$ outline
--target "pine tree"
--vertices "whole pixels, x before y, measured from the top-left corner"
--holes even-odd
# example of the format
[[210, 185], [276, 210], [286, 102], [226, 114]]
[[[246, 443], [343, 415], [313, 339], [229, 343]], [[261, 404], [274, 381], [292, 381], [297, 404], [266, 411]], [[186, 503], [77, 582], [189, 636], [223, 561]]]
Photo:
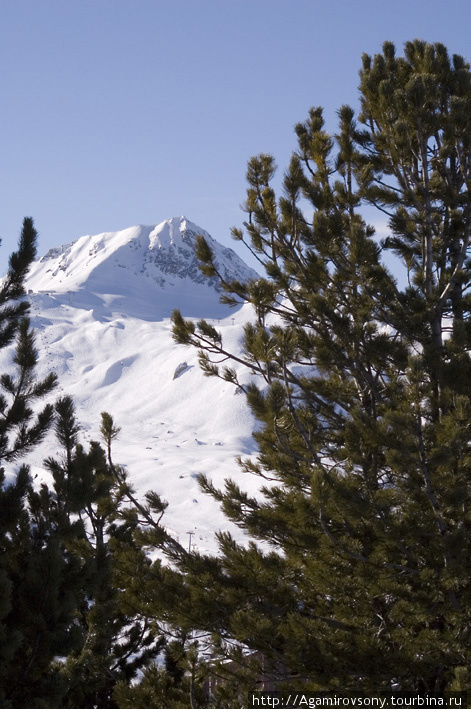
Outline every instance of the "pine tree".
[[61, 514], [68, 520], [71, 534], [64, 541], [68, 554], [80, 562], [82, 593], [75, 615], [75, 629], [81, 639], [70, 651], [64, 663], [58, 663], [50, 669], [60, 675], [66, 688], [60, 704], [61, 709], [118, 709], [113, 695], [117, 683], [129, 684], [141, 668], [154, 659], [162, 649], [164, 640], [156, 631], [149, 619], [141, 617], [127, 601], [125, 581], [120, 569], [125, 557], [138, 558], [144, 554], [132, 536], [139, 522], [134, 506], [129, 506], [129, 498], [133, 497], [125, 472], [113, 463], [111, 456], [111, 442], [120, 433], [109, 414], [102, 414], [102, 432], [105, 448], [99, 443], [92, 441], [87, 452], [79, 441], [79, 425], [76, 419], [73, 401], [68, 395], [56, 402], [56, 435], [63, 448], [62, 459], [51, 458], [44, 462], [54, 479], [54, 502]]
[[[296, 680], [316, 689], [397, 689], [433, 692], [469, 688], [470, 609], [469, 542], [471, 379], [470, 351], [471, 115], [471, 72], [461, 56], [450, 57], [443, 46], [416, 41], [405, 44], [405, 57], [396, 58], [393, 44], [385, 43], [382, 54], [363, 58], [360, 89], [361, 111], [357, 121], [350, 107], [340, 108], [338, 135], [326, 133], [321, 108], [311, 109], [307, 121], [296, 126], [298, 145], [284, 178], [282, 195], [278, 200], [272, 187], [275, 159], [264, 154], [249, 160], [245, 230], [233, 229], [233, 238], [246, 242], [267, 275], [249, 284], [225, 281], [203, 236], [198, 241], [198, 257], [207, 276], [219, 276], [227, 303], [247, 302], [253, 305], [254, 321], [246, 325], [242, 356], [226, 350], [221, 334], [205, 321], [193, 323], [174, 313], [174, 337], [180, 343], [199, 347], [203, 371], [239, 385], [259, 423], [257, 461], [242, 461], [242, 468], [266, 481], [258, 496], [251, 497], [233, 480], [220, 492], [203, 476], [201, 486], [220, 501], [227, 516], [255, 540], [243, 548], [227, 534], [220, 535], [220, 556], [172, 554], [183, 575], [170, 613], [177, 622], [215, 634], [218, 652], [230, 658], [233, 642], [263, 654], [280, 680]], [[388, 214], [390, 234], [381, 245], [361, 215], [362, 204], [372, 204]], [[400, 287], [382, 260], [389, 248], [402, 261], [409, 285]], [[234, 368], [218, 366], [223, 355], [254, 373], [254, 381], [246, 386]], [[161, 585], [169, 574], [159, 569]]]
[[31, 218], [25, 217], [17, 251], [10, 255], [8, 271], [0, 286], [0, 349], [6, 348], [16, 339], [15, 355], [13, 361], [16, 368], [16, 376], [5, 374], [0, 377], [0, 462], [12, 462], [27, 452], [42, 440], [52, 421], [52, 405], [47, 405], [35, 415], [32, 406], [50, 392], [55, 387], [56, 377], [52, 372], [42, 382], [35, 379], [35, 371], [38, 355], [27, 315], [30, 306], [25, 297], [24, 282], [29, 268], [36, 255], [37, 234]]
[[10, 480], [7, 485], [5, 468], [0, 469], [0, 704], [6, 709], [27, 706], [34, 708], [51, 706], [43, 697], [48, 696], [53, 704], [60, 689], [53, 679], [44, 676], [43, 671], [54, 655], [64, 652], [69, 643], [70, 625], [67, 620], [69, 609], [69, 597], [59, 598], [68, 583], [70, 570], [60, 554], [55, 526], [49, 514], [43, 514], [39, 495], [34, 492], [27, 464], [21, 463], [15, 472], [13, 465], [42, 440], [52, 422], [53, 410], [49, 404], [37, 410], [39, 403], [55, 387], [56, 377], [52, 374], [41, 380], [36, 379], [35, 368], [38, 356], [27, 316], [29, 306], [24, 297], [24, 282], [30, 265], [35, 256], [37, 236], [32, 219], [25, 218], [17, 251], [11, 255], [7, 274], [0, 285], [0, 347], [5, 347], [16, 341], [13, 359], [15, 372], [0, 376], [0, 463], [10, 465]]

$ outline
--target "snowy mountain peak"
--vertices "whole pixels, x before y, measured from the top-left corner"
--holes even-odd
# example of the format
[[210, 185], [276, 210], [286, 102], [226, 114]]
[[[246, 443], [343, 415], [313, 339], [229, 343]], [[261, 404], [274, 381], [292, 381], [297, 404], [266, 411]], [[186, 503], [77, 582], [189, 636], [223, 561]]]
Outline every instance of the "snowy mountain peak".
[[151, 249], [156, 248], [178, 247], [192, 240], [186, 232], [190, 232], [202, 233], [202, 230], [191, 222], [190, 222], [183, 216], [169, 219], [156, 226], [151, 233], [149, 240]]
[[[151, 488], [170, 503], [164, 522], [172, 536], [186, 544], [188, 528], [193, 532], [193, 548], [216, 550], [216, 529], [228, 529], [228, 523], [215, 500], [202, 494], [197, 482], [199, 473], [207, 473], [220, 488], [226, 478], [235, 478], [239, 471], [235, 457], [254, 453], [253, 419], [244, 397], [235, 395], [233, 384], [204, 376], [198, 364], [198, 354], [194, 348], [185, 348], [172, 341], [170, 315], [173, 308], [179, 308], [185, 317], [206, 318], [216, 326], [229, 350], [240, 353], [244, 324], [252, 318], [251, 306], [247, 304], [236, 311], [220, 304], [218, 290], [199, 272], [194, 252], [196, 234], [203, 233], [215, 254], [219, 269], [226, 277], [243, 280], [258, 277], [234, 252], [222, 246], [185, 217], [177, 217], [153, 226], [135, 226], [124, 230], [83, 237], [51, 250], [33, 265], [26, 285], [31, 306], [30, 315], [39, 353], [38, 374], [40, 379], [52, 371], [59, 376], [59, 389], [52, 397], [66, 393], [74, 398], [81, 427], [81, 442], [98, 440], [101, 411], [109, 411], [122, 430], [114, 448], [114, 458], [126, 467], [139, 496]], [[42, 460], [59, 454], [52, 433], [31, 455], [29, 462], [38, 482], [50, 480]], [[0, 372], [11, 372], [14, 346], [0, 351]], [[241, 382], [246, 384], [252, 378], [242, 365], [234, 364]]]
[[224, 247], [198, 226], [182, 216], [172, 218], [154, 226], [145, 225], [135, 226], [116, 232], [108, 232], [93, 236], [84, 236], [73, 242], [51, 250], [32, 266], [27, 285], [30, 291], [60, 294], [74, 294], [75, 299], [86, 292], [96, 295], [106, 305], [133, 315], [141, 314], [151, 308], [155, 317], [165, 316], [174, 308], [181, 308], [186, 315], [219, 317], [223, 312], [218, 302], [218, 287], [215, 279], [208, 279], [200, 273], [194, 251], [197, 234], [203, 234], [214, 252], [220, 272], [228, 279], [249, 280], [257, 277], [256, 272], [249, 268], [231, 249]]

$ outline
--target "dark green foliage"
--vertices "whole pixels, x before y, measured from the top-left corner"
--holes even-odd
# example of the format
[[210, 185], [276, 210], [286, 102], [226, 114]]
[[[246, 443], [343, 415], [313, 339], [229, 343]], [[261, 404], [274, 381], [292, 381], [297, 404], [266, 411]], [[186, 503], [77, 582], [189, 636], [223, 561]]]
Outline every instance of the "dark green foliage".
[[[5, 526], [1, 575], [2, 591], [1, 622], [0, 689], [4, 706], [13, 709], [26, 706], [71, 709], [116, 709], [113, 693], [117, 682], [129, 683], [140, 669], [152, 660], [163, 648], [163, 641], [147, 618], [141, 618], [125, 599], [125, 580], [119, 569], [121, 556], [143, 557], [143, 553], [132, 537], [138, 523], [135, 511], [122, 505], [130, 495], [124, 473], [116, 468], [99, 443], [92, 442], [87, 452], [78, 441], [79, 430], [72, 401], [68, 396], [56, 402], [56, 435], [63, 448], [62, 458], [44, 461], [54, 480], [50, 488], [43, 484], [37, 491], [33, 488], [26, 467], [20, 468], [15, 484], [5, 489], [0, 500], [2, 507], [1, 523]], [[104, 414], [104, 429], [117, 433], [111, 418]]]
[[0, 462], [13, 461], [39, 443], [52, 423], [52, 407], [48, 404], [39, 412], [33, 412], [34, 405], [53, 389], [56, 383], [56, 376], [52, 373], [40, 382], [35, 376], [35, 368], [38, 356], [28, 319], [25, 317], [29, 309], [29, 303], [21, 297], [24, 295], [24, 281], [29, 267], [36, 254], [37, 233], [30, 218], [25, 218], [17, 251], [10, 256], [8, 271], [0, 287], [0, 348], [6, 347], [16, 338], [16, 347], [13, 361], [16, 367], [16, 375], [4, 374], [0, 376]]
[[[449, 57], [443, 46], [416, 41], [405, 44], [405, 57], [396, 58], [393, 45], [387, 42], [381, 55], [363, 58], [360, 125], [349, 107], [340, 108], [338, 136], [326, 133], [320, 108], [311, 109], [307, 121], [296, 126], [298, 145], [284, 178], [282, 195], [278, 200], [270, 184], [276, 168], [273, 158], [265, 153], [249, 161], [245, 229], [232, 232], [239, 241], [247, 238], [267, 276], [241, 287], [222, 282], [229, 303], [241, 298], [253, 305], [254, 321], [246, 326], [243, 355], [226, 352], [221, 335], [205, 322], [195, 324], [173, 314], [176, 341], [198, 347], [204, 372], [240, 384], [260, 425], [255, 437], [259, 446], [257, 461], [243, 461], [242, 468], [270, 482], [252, 499], [232, 480], [219, 492], [204, 478], [202, 487], [220, 501], [228, 517], [257, 540], [245, 549], [223, 534], [218, 558], [183, 554], [177, 562], [183, 574], [173, 617], [183, 624], [215, 634], [217, 653], [231, 657], [230, 640], [264, 655], [279, 680], [302, 682], [314, 689], [391, 689], [435, 692], [469, 688], [470, 607], [469, 543], [471, 379], [470, 351], [471, 127], [471, 72], [461, 57]], [[390, 235], [381, 246], [359, 212], [365, 202], [389, 214]], [[391, 248], [403, 263], [409, 284], [401, 289], [381, 259]], [[258, 375], [248, 387], [241, 384], [234, 369], [218, 367], [217, 360], [228, 358]], [[200, 241], [198, 253], [208, 274], [217, 273], [209, 248]]]
[[[61, 550], [60, 522], [49, 505], [49, 494], [47, 490], [33, 491], [27, 465], [21, 464], [12, 483], [7, 484], [4, 468], [0, 468], [0, 703], [6, 709], [28, 706], [36, 709], [55, 706], [62, 690], [60, 678], [46, 674], [46, 669], [54, 656], [66, 653], [74, 643], [72, 623], [78, 567], [75, 561], [66, 559]], [[0, 463], [11, 463], [24, 455], [42, 439], [52, 422], [53, 408], [48, 404], [37, 412], [38, 402], [54, 388], [56, 379], [53, 374], [39, 382], [35, 376], [37, 354], [26, 314], [30, 305], [22, 299], [26, 274], [36, 252], [36, 232], [31, 219], [25, 219], [17, 250], [10, 258], [8, 272], [0, 288], [0, 348], [9, 345], [16, 338], [14, 358], [15, 374], [4, 374], [0, 378]]]
[[[119, 709], [145, 709], [164, 706], [170, 709], [203, 709], [208, 706], [208, 697], [204, 689], [204, 680], [205, 676], [204, 665], [200, 660], [196, 644], [191, 642], [187, 645], [184, 641], [178, 640], [168, 644], [165, 655], [165, 662], [163, 666], [152, 665], [146, 669], [140, 682], [134, 686], [122, 684], [118, 686], [115, 695], [118, 702]], [[211, 704], [212, 707], [224, 706], [230, 709], [230, 705]]]
[[64, 664], [56, 664], [55, 669], [64, 680], [67, 688], [60, 704], [64, 709], [116, 709], [117, 705], [113, 697], [115, 687], [118, 682], [129, 683], [141, 668], [151, 661], [162, 649], [164, 642], [148, 619], [140, 617], [126, 599], [125, 579], [120, 569], [128, 557], [143, 558], [143, 552], [133, 539], [133, 534], [139, 523], [134, 509], [125, 504], [132, 494], [123, 471], [115, 466], [111, 458], [111, 441], [120, 433], [109, 414], [102, 414], [102, 431], [107, 452], [97, 442], [92, 442], [87, 453], [78, 441], [79, 428], [71, 399], [66, 396], [57, 402], [56, 432], [65, 449], [62, 460], [48, 459], [45, 464], [53, 476], [58, 505], [76, 531], [67, 540], [68, 553], [80, 560], [82, 581], [90, 581], [76, 609], [75, 626], [81, 642], [69, 652]]
[[11, 517], [9, 528], [3, 536], [2, 572], [6, 580], [3, 597], [9, 603], [2, 618], [2, 652], [0, 689], [5, 707], [57, 707], [65, 686], [59, 674], [49, 671], [54, 657], [66, 655], [80, 640], [74, 622], [76, 610], [87, 580], [78, 558], [67, 554], [63, 540], [69, 530], [58, 510], [54, 496], [44, 487], [38, 492], [34, 491], [26, 467], [21, 467], [16, 482], [5, 491]]
[[17, 331], [22, 317], [26, 314], [29, 308], [27, 301], [20, 299], [24, 294], [24, 281], [30, 266], [36, 255], [37, 233], [31, 218], [24, 218], [23, 226], [18, 245], [18, 250], [10, 255], [8, 272], [2, 281], [0, 288], [0, 349], [12, 342]]

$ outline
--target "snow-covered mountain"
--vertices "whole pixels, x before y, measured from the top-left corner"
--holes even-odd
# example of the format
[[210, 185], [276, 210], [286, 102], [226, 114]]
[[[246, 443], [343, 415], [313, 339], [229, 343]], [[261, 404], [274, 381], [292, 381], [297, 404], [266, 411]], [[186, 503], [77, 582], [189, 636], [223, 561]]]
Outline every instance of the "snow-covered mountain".
[[190, 317], [219, 317], [227, 314], [227, 309], [220, 307], [217, 295], [217, 280], [206, 278], [199, 270], [194, 251], [196, 235], [203, 234], [214, 253], [221, 274], [227, 278], [246, 280], [258, 277], [231, 249], [222, 246], [206, 232], [182, 216], [164, 221], [156, 226], [136, 226], [117, 232], [110, 232], [92, 236], [84, 236], [73, 242], [51, 250], [32, 266], [27, 285], [34, 292], [70, 293], [70, 297], [78, 307], [90, 305], [89, 294], [94, 294], [109, 313], [119, 311], [145, 319], [155, 320], [169, 314], [172, 309], [181, 308]]
[[[59, 375], [59, 392], [73, 395], [85, 442], [99, 437], [100, 413], [108, 410], [122, 430], [114, 450], [115, 461], [127, 466], [130, 479], [140, 494], [152, 488], [170, 503], [165, 522], [182, 543], [189, 541], [188, 531], [193, 533], [192, 541], [201, 549], [215, 549], [214, 531], [230, 527], [215, 503], [201, 493], [194, 477], [200, 472], [208, 473], [221, 487], [225, 478], [241, 476], [235, 457], [254, 453], [253, 420], [245, 401], [230, 384], [203, 375], [198, 366], [196, 351], [173, 343], [169, 315], [174, 308], [180, 308], [184, 316], [210, 319], [221, 331], [229, 349], [239, 350], [243, 324], [252, 316], [246, 305], [236, 311], [220, 304], [218, 289], [199, 272], [193, 250], [196, 235], [203, 232], [215, 254], [218, 267], [228, 278], [247, 279], [258, 277], [234, 252], [220, 245], [200, 228], [180, 216], [155, 226], [137, 226], [117, 232], [83, 237], [72, 243], [50, 251], [32, 266], [27, 283], [31, 305], [31, 317], [40, 354], [40, 374], [53, 370]], [[46, 477], [41, 461], [58, 450], [52, 435], [29, 459], [38, 481]], [[0, 353], [0, 372], [9, 366], [9, 353]], [[246, 480], [250, 488], [254, 490], [258, 481]]]

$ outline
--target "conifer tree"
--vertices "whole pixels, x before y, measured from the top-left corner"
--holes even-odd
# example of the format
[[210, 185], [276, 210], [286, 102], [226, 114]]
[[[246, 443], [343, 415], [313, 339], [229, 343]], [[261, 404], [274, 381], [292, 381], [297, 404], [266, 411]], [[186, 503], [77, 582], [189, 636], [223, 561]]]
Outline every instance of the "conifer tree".
[[105, 448], [100, 443], [92, 441], [87, 453], [79, 441], [79, 428], [72, 399], [66, 395], [56, 403], [56, 434], [63, 447], [62, 459], [51, 458], [44, 462], [54, 479], [55, 504], [70, 525], [71, 532], [64, 541], [68, 554], [80, 562], [82, 591], [75, 613], [75, 630], [81, 639], [67, 656], [65, 663], [58, 663], [50, 669], [59, 673], [65, 684], [66, 690], [59, 706], [63, 709], [116, 709], [117, 705], [113, 697], [117, 682], [130, 683], [140, 669], [153, 659], [162, 649], [164, 642], [147, 617], [142, 618], [126, 600], [126, 588], [119, 570], [121, 557], [130, 556], [136, 559], [144, 554], [132, 535], [139, 523], [135, 508], [129, 506], [129, 498], [133, 496], [124, 471], [113, 464], [111, 456], [111, 441], [120, 433], [109, 414], [102, 414], [102, 432]]
[[41, 381], [36, 380], [35, 371], [38, 355], [27, 315], [30, 306], [25, 297], [24, 282], [29, 268], [36, 255], [37, 234], [31, 218], [25, 218], [18, 245], [18, 250], [11, 254], [7, 273], [0, 286], [0, 349], [7, 347], [17, 338], [13, 362], [16, 367], [16, 376], [5, 374], [0, 377], [0, 462], [13, 462], [41, 441], [52, 422], [52, 405], [46, 405], [42, 410], [35, 414], [32, 407], [54, 388], [57, 377], [51, 373]]
[[25, 298], [24, 283], [29, 267], [35, 256], [37, 236], [32, 219], [25, 218], [17, 250], [10, 256], [8, 271], [0, 286], [0, 348], [15, 342], [13, 361], [15, 372], [0, 376], [0, 463], [10, 465], [8, 483], [4, 466], [0, 469], [0, 704], [7, 709], [19, 707], [47, 707], [46, 695], [53, 702], [60, 689], [54, 680], [42, 674], [55, 654], [64, 652], [69, 644], [69, 597], [59, 598], [71, 579], [72, 569], [68, 567], [59, 550], [55, 524], [49, 513], [43, 511], [40, 498], [32, 488], [28, 466], [22, 463], [15, 472], [13, 465], [42, 440], [52, 422], [53, 408], [49, 404], [37, 410], [41, 401], [55, 386], [56, 378], [53, 373], [41, 380], [36, 379], [35, 368], [38, 356], [27, 316], [29, 306]]
[[[198, 241], [198, 256], [207, 275], [220, 277], [226, 303], [251, 302], [255, 319], [246, 325], [243, 355], [227, 351], [221, 334], [207, 322], [185, 321], [177, 311], [173, 316], [175, 340], [199, 348], [203, 371], [240, 385], [259, 424], [257, 461], [243, 461], [241, 467], [266, 483], [254, 498], [231, 480], [221, 492], [203, 476], [201, 486], [220, 501], [227, 516], [250, 534], [254, 541], [244, 548], [228, 534], [220, 534], [220, 556], [173, 554], [173, 560], [183, 573], [170, 615], [179, 623], [215, 634], [217, 651], [230, 658], [233, 643], [261, 653], [279, 679], [302, 681], [314, 689], [392, 689], [434, 692], [469, 688], [470, 604], [469, 545], [471, 378], [470, 352], [471, 126], [471, 76], [469, 64], [443, 47], [415, 40], [406, 44], [404, 56], [397, 58], [392, 43], [385, 43], [381, 55], [363, 57], [360, 88], [361, 112], [357, 120], [350, 106], [340, 108], [338, 135], [328, 135], [320, 108], [311, 109], [307, 121], [296, 126], [297, 143], [278, 200], [272, 187], [275, 160], [266, 153], [249, 160], [245, 230], [233, 229], [233, 238], [246, 242], [267, 275], [249, 284], [225, 281], [203, 236]], [[388, 214], [390, 234], [381, 245], [360, 214], [365, 202]], [[390, 248], [402, 262], [409, 283], [401, 287], [384, 264], [383, 255]], [[239, 379], [235, 368], [220, 367], [221, 355], [255, 374], [249, 386]], [[170, 572], [159, 569], [162, 585]]]

